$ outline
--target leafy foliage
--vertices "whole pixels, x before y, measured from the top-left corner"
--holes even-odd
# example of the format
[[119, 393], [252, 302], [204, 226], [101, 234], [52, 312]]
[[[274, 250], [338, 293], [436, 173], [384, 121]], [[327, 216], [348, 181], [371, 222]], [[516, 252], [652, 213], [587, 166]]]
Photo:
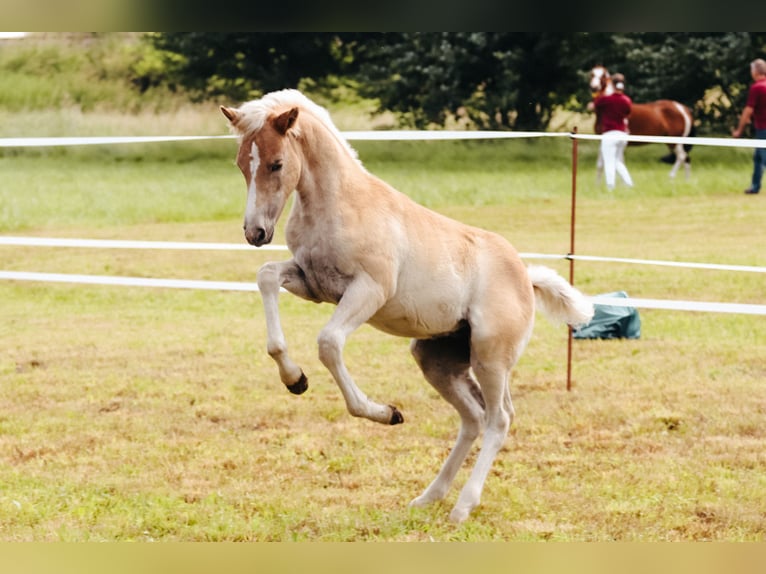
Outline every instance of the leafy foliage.
[[359, 82], [361, 94], [379, 100], [379, 111], [394, 111], [404, 123], [420, 128], [445, 125], [448, 121], [466, 122], [483, 129], [545, 129], [555, 108], [583, 111], [588, 100], [587, 71], [598, 62], [627, 75], [630, 94], [636, 102], [665, 98], [678, 100], [695, 108], [702, 131], [728, 131], [743, 105], [749, 81], [748, 62], [764, 53], [766, 34], [760, 33], [540, 33], [423, 33], [190, 33], [162, 33], [155, 38], [158, 48], [183, 55], [184, 62], [174, 70], [179, 81], [202, 97], [222, 95], [240, 100], [273, 89], [298, 86], [301, 80], [310, 79], [316, 82], [340, 73]]
[[[485, 129], [538, 130], [548, 128], [554, 112], [560, 109], [583, 112], [590, 96], [587, 84], [588, 69], [599, 63], [626, 75], [629, 95], [638, 102], [664, 98], [679, 100], [695, 109], [699, 133], [728, 133], [740, 113], [751, 81], [748, 63], [766, 52], [766, 33], [734, 32], [631, 33], [576, 32], [510, 33], [470, 32], [386, 33], [188, 33], [173, 32], [148, 34], [42, 34], [17, 45], [0, 45], [0, 91], [0, 107], [11, 110], [75, 107], [87, 112], [98, 109], [118, 109], [132, 112], [172, 107], [182, 101], [220, 99], [242, 101], [275, 89], [299, 87], [348, 103], [349, 86], [377, 102], [379, 112], [393, 112], [403, 124], [420, 128], [458, 124]], [[345, 90], [332, 92], [341, 83]]]
[[406, 33], [363, 52], [359, 75], [366, 95], [380, 98], [381, 108], [399, 112], [412, 124], [421, 128], [431, 124], [443, 124], [449, 115], [466, 118], [482, 128], [498, 129], [502, 128], [539, 129], [548, 123], [554, 106], [568, 98], [561, 86], [575, 86], [577, 77], [576, 71], [564, 65], [575, 35], [518, 33]]
[[304, 78], [323, 77], [336, 71], [341, 66], [341, 57], [332, 49], [337, 42], [336, 36], [328, 33], [307, 34], [301, 33], [176, 33], [159, 34], [153, 37], [155, 46], [168, 53], [178, 53], [184, 58], [168, 69], [172, 78], [191, 90], [196, 98], [205, 98], [223, 95], [240, 100], [248, 99], [272, 90], [297, 86], [299, 81]]

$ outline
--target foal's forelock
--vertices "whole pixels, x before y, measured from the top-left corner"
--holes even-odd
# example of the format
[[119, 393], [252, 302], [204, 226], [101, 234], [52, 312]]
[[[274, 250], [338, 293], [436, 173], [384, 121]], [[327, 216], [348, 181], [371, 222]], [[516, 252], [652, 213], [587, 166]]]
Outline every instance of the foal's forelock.
[[356, 151], [343, 136], [333, 122], [328, 111], [309, 99], [298, 90], [286, 89], [268, 94], [260, 99], [244, 103], [238, 110], [240, 114], [236, 125], [232, 125], [232, 129], [240, 136], [240, 143], [244, 142], [249, 136], [260, 131], [271, 117], [292, 107], [300, 107], [300, 117], [290, 131], [290, 136], [301, 137], [301, 116], [308, 114], [324, 126], [329, 133], [336, 139], [350, 156], [363, 168]]

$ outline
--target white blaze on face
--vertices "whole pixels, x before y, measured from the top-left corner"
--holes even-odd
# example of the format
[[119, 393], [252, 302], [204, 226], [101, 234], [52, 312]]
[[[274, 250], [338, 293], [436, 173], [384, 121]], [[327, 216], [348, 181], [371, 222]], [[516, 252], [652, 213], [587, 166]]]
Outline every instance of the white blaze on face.
[[593, 91], [597, 91], [601, 89], [601, 81], [604, 74], [603, 68], [595, 68], [593, 71], [592, 80], [591, 78], [590, 86]]
[[254, 219], [256, 211], [256, 175], [260, 160], [258, 149], [254, 141], [251, 146], [250, 175], [245, 214], [245, 223], [250, 222]]

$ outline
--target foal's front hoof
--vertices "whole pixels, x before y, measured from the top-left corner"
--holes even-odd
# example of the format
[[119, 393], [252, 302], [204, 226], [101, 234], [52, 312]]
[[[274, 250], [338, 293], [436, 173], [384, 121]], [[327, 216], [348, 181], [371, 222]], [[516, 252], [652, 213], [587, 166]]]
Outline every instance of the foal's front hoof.
[[301, 372], [301, 376], [297, 382], [291, 385], [287, 385], [287, 389], [293, 394], [299, 395], [303, 393], [307, 390], [308, 386], [307, 378], [303, 372]]
[[404, 420], [403, 416], [397, 408], [392, 405], [389, 405], [392, 411], [390, 420], [388, 424], [392, 425], [403, 424]]

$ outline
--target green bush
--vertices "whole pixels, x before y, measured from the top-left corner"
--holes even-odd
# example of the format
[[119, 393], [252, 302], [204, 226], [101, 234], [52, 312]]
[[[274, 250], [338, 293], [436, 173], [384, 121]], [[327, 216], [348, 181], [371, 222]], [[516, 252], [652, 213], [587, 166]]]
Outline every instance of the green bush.
[[165, 82], [168, 70], [175, 60], [154, 47], [143, 34], [111, 34], [105, 35], [83, 34], [44, 34], [0, 46], [0, 108], [9, 111], [34, 110], [75, 106], [86, 112], [98, 109], [136, 112], [147, 109], [167, 108], [185, 102], [185, 97]]

